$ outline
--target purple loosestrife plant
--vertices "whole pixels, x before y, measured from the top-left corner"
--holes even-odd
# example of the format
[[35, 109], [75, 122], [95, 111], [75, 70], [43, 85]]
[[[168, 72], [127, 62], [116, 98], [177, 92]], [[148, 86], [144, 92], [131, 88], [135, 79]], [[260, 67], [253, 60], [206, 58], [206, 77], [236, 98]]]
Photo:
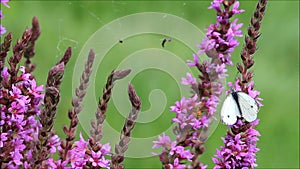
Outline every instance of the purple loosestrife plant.
[[[105, 119], [105, 115], [107, 108], [107, 104], [111, 95], [113, 86], [116, 81], [122, 79], [130, 73], [130, 69], [124, 70], [114, 71], [110, 74], [98, 106], [96, 113], [97, 122], [92, 122], [93, 131], [89, 139], [85, 140], [80, 132], [79, 141], [75, 141], [76, 129], [79, 122], [77, 115], [82, 111], [82, 102], [86, 93], [91, 73], [95, 55], [93, 50], [91, 50], [83, 72], [81, 76], [79, 86], [76, 90], [72, 102], [73, 109], [69, 110], [68, 115], [70, 122], [69, 126], [64, 126], [63, 129], [66, 135], [66, 139], [60, 139], [53, 129], [58, 104], [60, 100], [60, 87], [64, 73], [65, 68], [71, 57], [72, 49], [69, 47], [60, 61], [50, 69], [45, 88], [41, 85], [37, 85], [35, 78], [32, 73], [36, 66], [31, 62], [31, 58], [35, 55], [35, 43], [40, 34], [39, 22], [35, 16], [32, 21], [32, 29], [26, 29], [21, 38], [13, 47], [13, 55], [9, 58], [8, 63], [9, 67], [5, 66], [6, 57], [10, 48], [12, 40], [11, 33], [4, 37], [3, 43], [1, 43], [0, 60], [0, 87], [1, 85], [0, 95], [0, 168], [51, 168], [55, 169], [60, 168], [109, 168], [112, 166], [110, 158], [111, 154], [111, 147], [109, 143], [101, 144], [100, 140], [102, 136], [102, 124]], [[130, 83], [129, 88], [129, 98], [132, 104], [133, 108], [125, 122], [120, 138], [120, 143], [116, 147], [116, 154], [114, 158], [113, 166], [119, 168], [123, 166], [124, 154], [128, 147], [130, 134], [134, 128], [134, 124], [140, 109], [141, 102], [133, 87]], [[21, 58], [25, 58], [25, 66], [20, 66]], [[59, 159], [54, 158], [54, 154], [58, 152]]]
[[[217, 154], [214, 156], [213, 161], [216, 165], [214, 168], [253, 168], [257, 166], [256, 161], [256, 152], [260, 150], [256, 147], [256, 143], [260, 134], [254, 127], [258, 125], [259, 121], [258, 119], [250, 123], [242, 119], [238, 119], [236, 123], [230, 127], [225, 138], [222, 138], [225, 146], [221, 146], [219, 151], [217, 148]], [[253, 17], [251, 19], [250, 25], [248, 28], [248, 36], [245, 37], [245, 44], [241, 53], [242, 64], [240, 63], [237, 64], [237, 68], [241, 76], [237, 78], [234, 84], [230, 83], [229, 82], [229, 86], [237, 91], [242, 91], [249, 94], [253, 98], [255, 99], [259, 106], [263, 106], [259, 101], [263, 99], [257, 97], [261, 92], [254, 90], [253, 72], [249, 69], [253, 66], [254, 62], [252, 55], [256, 52], [256, 41], [260, 35], [259, 31], [266, 7], [267, 3], [267, 0], [259, 0], [256, 7]]]
[[188, 73], [187, 72], [187, 77], [182, 79], [182, 85], [191, 85], [192, 96], [187, 99], [184, 97], [173, 106], [171, 107], [171, 111], [176, 113], [176, 117], [171, 121], [178, 124], [174, 129], [176, 135], [176, 141], [171, 142], [170, 138], [164, 134], [159, 137], [159, 141], [155, 141], [153, 148], [163, 147], [163, 151], [159, 156], [164, 168], [206, 168], [207, 166], [201, 163], [198, 158], [205, 150], [204, 144], [207, 138], [209, 125], [215, 118], [216, 109], [219, 103], [219, 98], [224, 87], [220, 80], [227, 76], [226, 72], [227, 72], [226, 66], [232, 66], [231, 54], [240, 43], [234, 38], [242, 36], [241, 28], [242, 24], [238, 24], [236, 19], [233, 21], [229, 20], [233, 17], [233, 15], [242, 13], [245, 10], [238, 10], [239, 2], [234, 0], [214, 0], [209, 8], [217, 10], [217, 21], [215, 24], [211, 24], [207, 29], [206, 38], [204, 38], [199, 46], [200, 49], [198, 53], [199, 54], [207, 53], [206, 54], [211, 60], [200, 63], [197, 53], [193, 55], [194, 59], [193, 61], [188, 61], [188, 66], [195, 67], [200, 71], [199, 82]]
[[30, 41], [30, 39], [33, 33], [30, 29], [26, 29], [21, 38], [16, 44], [13, 49], [13, 54], [9, 59], [9, 67], [5, 67], [4, 64], [5, 59], [9, 50], [12, 38], [10, 32], [4, 39], [4, 41], [1, 45], [1, 53], [0, 51], [1, 61], [0, 67], [1, 73], [1, 79], [0, 101], [1, 105], [0, 109], [1, 113], [0, 124], [1, 146], [0, 157], [0, 164], [1, 168], [19, 168], [22, 166], [29, 168], [33, 166], [31, 162], [34, 161], [34, 155], [36, 144], [38, 140], [38, 133], [41, 127], [39, 121], [35, 118], [41, 114], [40, 108], [44, 96], [43, 91], [43, 86], [38, 86], [33, 75], [26, 72], [25, 67], [21, 66], [18, 66], [25, 51]]
[[[32, 21], [32, 28], [25, 30], [22, 36], [13, 47], [12, 56], [7, 59], [8, 53], [11, 47], [12, 33], [8, 33], [2, 40], [0, 50], [0, 164], [0, 168], [46, 168], [53, 169], [84, 168], [106, 168], [121, 169], [125, 168], [123, 163], [133, 129], [141, 107], [141, 100], [137, 95], [132, 84], [128, 85], [128, 93], [132, 108], [125, 121], [120, 136], [120, 140], [112, 154], [110, 143], [100, 143], [103, 136], [103, 124], [106, 117], [108, 105], [114, 85], [117, 81], [127, 76], [131, 70], [117, 70], [110, 73], [95, 111], [95, 120], [91, 121], [90, 136], [86, 140], [81, 133], [76, 131], [79, 122], [78, 115], [83, 108], [82, 103], [86, 94], [95, 56], [94, 50], [90, 50], [79, 84], [72, 99], [72, 108], [68, 111], [69, 125], [63, 127], [66, 138], [60, 138], [53, 129], [61, 92], [60, 87], [67, 64], [71, 58], [72, 48], [68, 47], [63, 57], [49, 71], [45, 87], [37, 84], [33, 72], [36, 66], [31, 60], [35, 53], [35, 44], [41, 33], [38, 20], [35, 16]], [[232, 66], [231, 54], [239, 44], [236, 38], [242, 36], [241, 28], [242, 24], [236, 19], [230, 19], [235, 15], [245, 11], [239, 9], [239, 2], [235, 0], [214, 0], [209, 8], [217, 11], [217, 22], [208, 26], [206, 36], [198, 46], [199, 52], [193, 55], [194, 60], [186, 63], [192, 67], [196, 67], [199, 72], [198, 79], [187, 73], [187, 77], [182, 78], [182, 84], [191, 86], [191, 96], [183, 97], [171, 107], [171, 112], [176, 112], [176, 117], [171, 120], [177, 125], [173, 128], [177, 140], [173, 141], [164, 132], [154, 143], [153, 148], [163, 147], [162, 152], [158, 155], [163, 168], [177, 169], [192, 168], [198, 169], [208, 167], [198, 160], [205, 150], [204, 144], [207, 139], [210, 125], [215, 119], [216, 111], [224, 87], [221, 82], [227, 75], [227, 66]], [[259, 122], [258, 118], [250, 124], [240, 117], [235, 124], [231, 126], [223, 140], [225, 145], [220, 148], [212, 160], [217, 165], [213, 168], [253, 168], [257, 166], [255, 153], [259, 150], [256, 146], [260, 133], [254, 129]], [[254, 90], [253, 72], [249, 69], [255, 64], [252, 56], [256, 50], [256, 41], [260, 35], [259, 30], [268, 0], [259, 0], [250, 24], [241, 55], [242, 63], [236, 64], [240, 75], [234, 83], [228, 83], [233, 90], [245, 92], [255, 99], [260, 106], [259, 91]], [[200, 62], [197, 54], [205, 54], [210, 58], [206, 61]], [[1, 4], [7, 6], [8, 0], [1, 0]], [[24, 66], [20, 65], [23, 57], [25, 59]], [[76, 133], [79, 133], [79, 140], [76, 140]], [[0, 18], [4, 17], [0, 11]], [[1, 35], [3, 29], [1, 24]]]

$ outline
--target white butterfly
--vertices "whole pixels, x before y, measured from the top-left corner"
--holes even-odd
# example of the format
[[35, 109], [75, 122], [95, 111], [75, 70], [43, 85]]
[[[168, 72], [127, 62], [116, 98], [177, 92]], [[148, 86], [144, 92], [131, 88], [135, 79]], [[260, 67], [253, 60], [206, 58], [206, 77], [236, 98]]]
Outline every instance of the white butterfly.
[[243, 92], [237, 92], [233, 90], [232, 89], [232, 93], [229, 94], [225, 100], [222, 107], [221, 112], [221, 118], [223, 122], [227, 125], [232, 125], [236, 123], [237, 119], [237, 117], [243, 117], [247, 122], [251, 122], [255, 120], [257, 118], [257, 114], [259, 110], [258, 104], [257, 103], [252, 97], [247, 94]]

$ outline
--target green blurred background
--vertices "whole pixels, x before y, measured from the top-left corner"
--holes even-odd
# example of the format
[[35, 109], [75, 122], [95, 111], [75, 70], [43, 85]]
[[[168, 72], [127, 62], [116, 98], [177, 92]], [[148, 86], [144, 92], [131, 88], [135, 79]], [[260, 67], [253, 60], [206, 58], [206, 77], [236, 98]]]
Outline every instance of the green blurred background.
[[[185, 19], [197, 26], [200, 30], [204, 30], [211, 23], [215, 23], [215, 11], [207, 9], [210, 1], [123, 1], [17, 1], [9, 3], [11, 9], [2, 8], [5, 17], [1, 22], [8, 30], [13, 32], [14, 44], [26, 27], [30, 27], [32, 17], [37, 16], [40, 22], [42, 33], [37, 43], [36, 56], [33, 61], [38, 65], [34, 73], [39, 84], [45, 84], [48, 70], [59, 60], [67, 46], [73, 46], [73, 56], [67, 67], [62, 86], [61, 99], [59, 106], [55, 128], [59, 135], [63, 137], [62, 125], [69, 123], [67, 119], [67, 110], [71, 108], [72, 87], [72, 80], [75, 61], [84, 44], [93, 33], [106, 24], [120, 17], [141, 12], [160, 12], [172, 14]], [[258, 50], [254, 57], [255, 59], [254, 72], [255, 88], [260, 91], [264, 106], [259, 113], [260, 123], [257, 128], [261, 134], [258, 146], [261, 150], [257, 154], [258, 168], [299, 168], [299, 1], [271, 1], [268, 5], [261, 29], [262, 36], [258, 39]], [[174, 81], [171, 77], [156, 70], [149, 69], [138, 74], [132, 82], [135, 86], [138, 94], [143, 100], [143, 110], [147, 110], [151, 105], [148, 100], [148, 95], [151, 90], [159, 88], [164, 91], [167, 98], [167, 106], [162, 116], [155, 121], [148, 124], [137, 124], [133, 133], [133, 137], [143, 137], [146, 133], [152, 136], [160, 133], [170, 126], [170, 121], [174, 114], [169, 112], [169, 108], [175, 101], [180, 99], [180, 94]], [[101, 94], [105, 80], [110, 71], [115, 68], [124, 57], [124, 51], [132, 51], [149, 47], [161, 48], [160, 41], [157, 41], [157, 36], [145, 35], [140, 35], [132, 39], [124, 40], [125, 49], [112, 48], [109, 54], [112, 55], [98, 70], [95, 91], [98, 98]], [[206, 143], [206, 152], [201, 158], [202, 162], [209, 165], [209, 169], [214, 166], [210, 158], [215, 154], [215, 149], [222, 145], [221, 137], [226, 134], [226, 126], [220, 124]], [[139, 159], [129, 158], [125, 160], [125, 168], [160, 168], [159, 160], [155, 157]], [[239, 6], [247, 11], [238, 16], [240, 22], [245, 23], [242, 31], [245, 31], [256, 4], [256, 1], [242, 1]], [[184, 60], [192, 59], [192, 52], [179, 42], [166, 43], [169, 47], [165, 49], [175, 53]], [[116, 113], [113, 103], [109, 103], [107, 119], [116, 130], [120, 130], [124, 119]], [[241, 46], [235, 50], [232, 57], [234, 64], [240, 61], [239, 54]], [[233, 66], [229, 71], [228, 81], [234, 79], [237, 71]], [[239, 38], [241, 44], [244, 38]], [[202, 41], [199, 36], [198, 42]]]

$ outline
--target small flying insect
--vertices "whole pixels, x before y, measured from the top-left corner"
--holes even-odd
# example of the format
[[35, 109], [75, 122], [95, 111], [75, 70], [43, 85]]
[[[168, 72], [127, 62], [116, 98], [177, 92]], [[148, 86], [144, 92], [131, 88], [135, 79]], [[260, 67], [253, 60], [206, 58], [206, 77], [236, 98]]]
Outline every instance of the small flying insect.
[[165, 44], [167, 41], [170, 42], [172, 41], [172, 38], [167, 38], [169, 39], [164, 38], [161, 45], [162, 45], [163, 49], [165, 46]]

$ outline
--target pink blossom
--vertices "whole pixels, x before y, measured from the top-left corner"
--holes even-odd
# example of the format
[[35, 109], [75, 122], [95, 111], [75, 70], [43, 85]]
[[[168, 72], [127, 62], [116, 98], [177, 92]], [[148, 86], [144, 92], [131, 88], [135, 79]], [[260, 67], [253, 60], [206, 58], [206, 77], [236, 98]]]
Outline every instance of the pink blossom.
[[0, 0], [1, 3], [8, 8], [10, 8], [10, 6], [6, 4], [11, 0]]
[[187, 65], [191, 67], [199, 65], [199, 58], [197, 54], [193, 54], [194, 61], [193, 59], [193, 61], [189, 60], [187, 60]]
[[168, 136], [165, 135], [167, 134], [163, 133], [162, 136], [158, 136], [158, 141], [153, 141], [153, 147], [151, 148], [155, 148], [164, 147], [168, 149], [170, 149], [172, 144], [171, 141], [170, 137]]
[[168, 164], [170, 168], [171, 169], [184, 169], [188, 167], [184, 164], [180, 164], [178, 157], [177, 159], [176, 157], [173, 164]]
[[193, 76], [189, 73], [186, 74], [187, 77], [186, 78], [182, 78], [182, 84], [185, 85], [192, 85], [196, 84], [196, 78], [192, 77]]

